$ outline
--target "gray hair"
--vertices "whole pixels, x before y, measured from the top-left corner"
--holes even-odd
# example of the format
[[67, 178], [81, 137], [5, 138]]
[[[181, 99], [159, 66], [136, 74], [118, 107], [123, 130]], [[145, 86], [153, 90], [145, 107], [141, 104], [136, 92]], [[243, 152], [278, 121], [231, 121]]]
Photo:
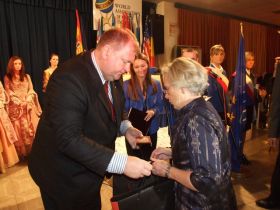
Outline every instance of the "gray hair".
[[191, 59], [183, 57], [179, 57], [179, 58], [174, 59], [169, 65], [164, 67], [162, 70], [162, 74], [163, 78], [167, 76], [172, 85], [176, 86], [178, 88], [186, 88], [192, 93], [195, 95], [202, 95], [207, 87], [208, 85], [208, 76], [207, 71], [202, 65], [195, 61]]

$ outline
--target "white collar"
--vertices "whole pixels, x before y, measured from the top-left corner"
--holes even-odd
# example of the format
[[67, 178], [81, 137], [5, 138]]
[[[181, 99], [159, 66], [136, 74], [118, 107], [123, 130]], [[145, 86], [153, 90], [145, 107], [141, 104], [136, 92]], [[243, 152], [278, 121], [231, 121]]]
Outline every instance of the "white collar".
[[98, 65], [95, 58], [94, 51], [91, 53], [91, 57], [94, 65], [96, 69], [101, 80], [103, 85], [104, 85], [106, 81], [99, 66]]
[[215, 64], [211, 63], [211, 64], [214, 68], [219, 69], [222, 73], [224, 70], [223, 68], [220, 64], [220, 67], [217, 67]]

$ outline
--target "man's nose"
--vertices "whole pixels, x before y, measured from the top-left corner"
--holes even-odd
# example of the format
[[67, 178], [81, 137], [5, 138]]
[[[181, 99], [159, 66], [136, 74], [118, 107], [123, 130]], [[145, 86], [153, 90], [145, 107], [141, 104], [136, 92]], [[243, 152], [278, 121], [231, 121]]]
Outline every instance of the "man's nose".
[[130, 71], [130, 63], [126, 63], [128, 64], [125, 64], [124, 70], [126, 73]]

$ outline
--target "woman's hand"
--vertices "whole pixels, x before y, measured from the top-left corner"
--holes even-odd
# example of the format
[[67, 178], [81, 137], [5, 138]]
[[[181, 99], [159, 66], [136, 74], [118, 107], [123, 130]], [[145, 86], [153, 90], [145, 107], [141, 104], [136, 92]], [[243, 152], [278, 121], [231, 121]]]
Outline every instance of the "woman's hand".
[[164, 160], [152, 159], [153, 162], [152, 163], [153, 168], [152, 171], [153, 174], [159, 176], [163, 177], [167, 177], [168, 179], [170, 170], [171, 167], [169, 162]]
[[17, 96], [11, 95], [10, 98], [11, 103], [15, 104], [16, 105], [20, 105], [22, 102]]
[[171, 148], [167, 148], [159, 147], [157, 148], [153, 151], [151, 155], [151, 159], [167, 160], [170, 160], [172, 157], [172, 153]]
[[155, 114], [155, 111], [152, 109], [146, 111], [147, 114], [144, 119], [145, 121], [149, 121]]
[[34, 97], [34, 95], [32, 94], [28, 94], [26, 97], [26, 102], [29, 103], [33, 103]]

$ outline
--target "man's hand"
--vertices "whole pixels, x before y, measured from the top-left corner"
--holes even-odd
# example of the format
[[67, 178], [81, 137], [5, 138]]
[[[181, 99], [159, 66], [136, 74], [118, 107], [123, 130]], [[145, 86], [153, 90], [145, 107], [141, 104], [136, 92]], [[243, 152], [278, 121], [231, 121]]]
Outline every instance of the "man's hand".
[[124, 174], [129, 177], [132, 178], [136, 179], [139, 178], [146, 176], [150, 176], [151, 174], [152, 168], [153, 168], [151, 164], [148, 162], [139, 158], [132, 156], [128, 156], [128, 159], [125, 167]]
[[133, 149], [137, 149], [138, 148], [137, 143], [137, 139], [143, 137], [143, 135], [141, 131], [133, 127], [129, 127], [131, 128], [128, 128], [125, 134], [126, 139], [129, 143], [130, 145]]
[[159, 147], [157, 148], [153, 151], [151, 155], [151, 160], [152, 158], [155, 159], [166, 160], [170, 160], [172, 157], [172, 153], [171, 148], [165, 148]]

